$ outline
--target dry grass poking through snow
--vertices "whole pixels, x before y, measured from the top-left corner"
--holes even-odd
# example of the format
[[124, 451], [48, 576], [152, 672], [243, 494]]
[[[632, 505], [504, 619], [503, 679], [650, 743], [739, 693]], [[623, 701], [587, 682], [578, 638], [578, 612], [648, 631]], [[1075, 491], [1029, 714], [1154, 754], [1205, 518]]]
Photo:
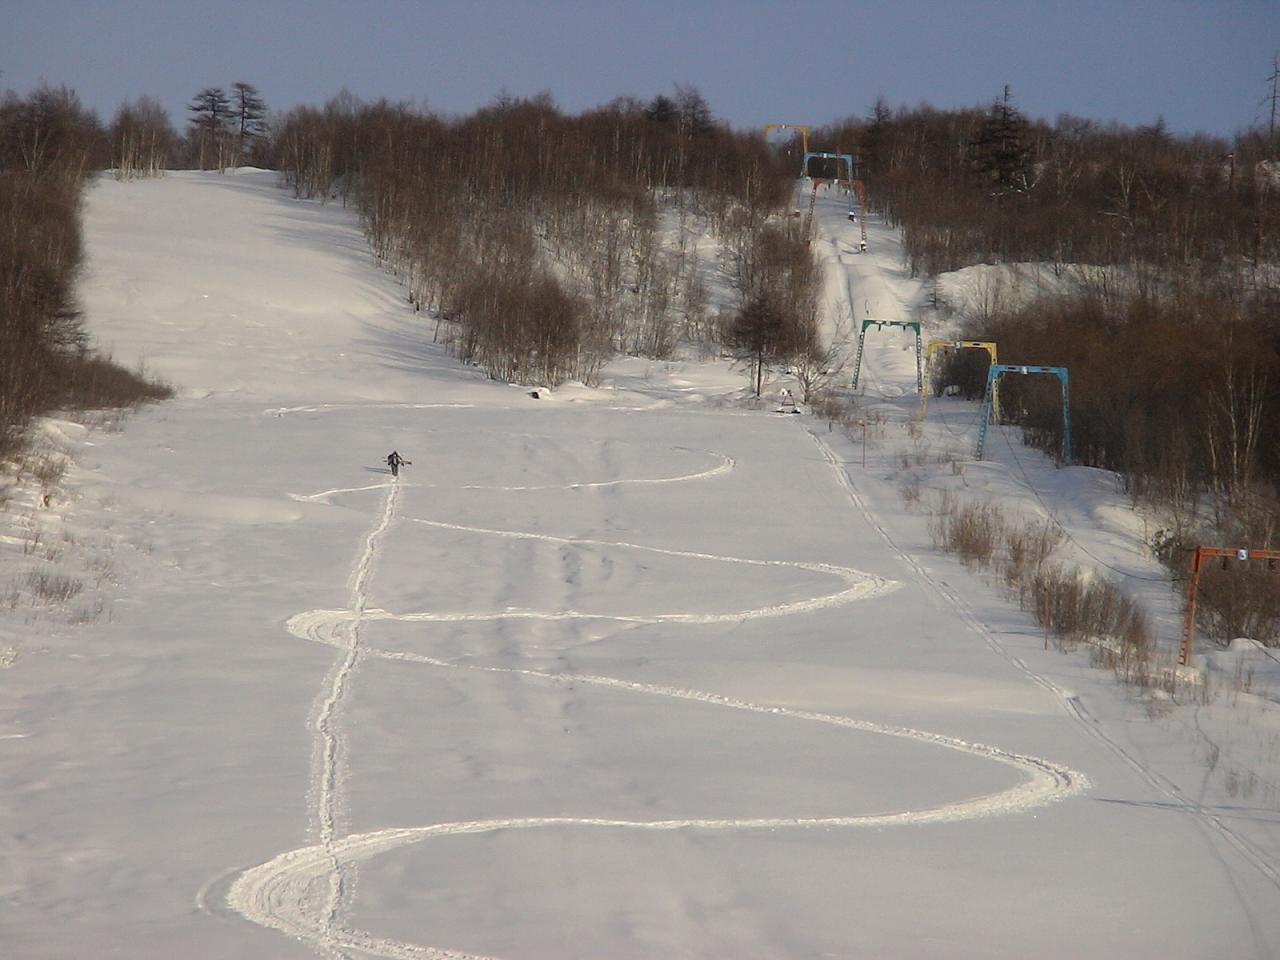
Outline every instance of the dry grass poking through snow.
[[47, 571], [31, 571], [26, 574], [21, 581], [34, 602], [49, 605], [68, 602], [85, 588], [82, 581], [63, 574], [54, 573]]
[[16, 662], [22, 638], [32, 636], [33, 623], [87, 624], [112, 617], [108, 590], [115, 579], [115, 545], [111, 539], [79, 528], [68, 514], [69, 504], [64, 482], [71, 458], [55, 443], [27, 443], [18, 457], [0, 464], [0, 607], [0, 670]]
[[1115, 584], [1077, 566], [1067, 567], [1050, 561], [1066, 537], [1051, 520], [1017, 522], [1009, 519], [998, 505], [989, 501], [962, 502], [947, 490], [939, 496], [928, 522], [934, 546], [959, 556], [969, 569], [996, 572], [1024, 609], [1033, 612], [1039, 624], [1055, 637], [1059, 649], [1071, 649], [1082, 643], [1090, 645], [1095, 663], [1113, 670], [1122, 680], [1144, 687], [1151, 686], [1157, 673], [1151, 669], [1152, 631], [1146, 614], [1132, 597]]

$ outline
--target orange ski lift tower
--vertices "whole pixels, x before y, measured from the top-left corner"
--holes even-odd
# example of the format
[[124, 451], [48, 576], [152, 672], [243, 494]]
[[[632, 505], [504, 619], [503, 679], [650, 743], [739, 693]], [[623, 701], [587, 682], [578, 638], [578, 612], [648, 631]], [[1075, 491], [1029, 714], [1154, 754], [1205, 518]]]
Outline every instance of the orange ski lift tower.
[[985, 440], [993, 408], [993, 399], [996, 393], [999, 377], [1004, 374], [1049, 374], [1057, 376], [1061, 385], [1063, 413], [1063, 424], [1062, 459], [1063, 463], [1069, 463], [1071, 459], [1071, 441], [1069, 411], [1069, 380], [1067, 367], [1022, 365], [993, 363], [988, 370], [987, 383], [979, 423], [979, 431], [975, 456], [978, 461], [982, 460]]
[[877, 331], [883, 327], [909, 329], [915, 332], [917, 380], [918, 391], [923, 394], [923, 377], [920, 323], [915, 321], [884, 320], [880, 319], [867, 318], [862, 320], [858, 341], [852, 384], [852, 389], [857, 390], [860, 374], [860, 370], [864, 349], [866, 334], [869, 327], [874, 327]]
[[802, 145], [803, 151], [807, 154], [809, 151], [809, 126], [807, 125], [780, 123], [771, 123], [764, 126], [764, 134], [767, 139], [772, 131], [783, 131], [792, 130], [799, 131], [802, 139]]
[[[944, 340], [934, 339], [929, 341], [925, 357], [925, 380], [929, 381], [935, 355], [941, 350], [984, 349], [990, 357], [990, 364], [996, 364], [998, 360], [997, 346], [995, 342], [970, 340]], [[922, 422], [926, 417], [929, 389], [922, 389], [918, 417]], [[998, 393], [998, 384], [993, 384], [992, 403], [992, 414], [998, 422], [1000, 417]]]
[[1222, 557], [1224, 568], [1233, 560], [1244, 562], [1252, 560], [1265, 560], [1271, 570], [1280, 570], [1280, 550], [1252, 550], [1244, 548], [1200, 547], [1195, 550], [1188, 582], [1182, 641], [1178, 661], [1180, 665], [1187, 665], [1193, 652], [1196, 606], [1196, 594], [1201, 573], [1205, 559]]
[[803, 159], [801, 173], [802, 178], [809, 176], [809, 164], [812, 159], [836, 160], [838, 169], [840, 161], [846, 165], [847, 173], [847, 182], [850, 188], [848, 192], [849, 204], [848, 215], [851, 220], [855, 218], [854, 182], [858, 182], [855, 163], [852, 155], [845, 153], [811, 152], [806, 150]]

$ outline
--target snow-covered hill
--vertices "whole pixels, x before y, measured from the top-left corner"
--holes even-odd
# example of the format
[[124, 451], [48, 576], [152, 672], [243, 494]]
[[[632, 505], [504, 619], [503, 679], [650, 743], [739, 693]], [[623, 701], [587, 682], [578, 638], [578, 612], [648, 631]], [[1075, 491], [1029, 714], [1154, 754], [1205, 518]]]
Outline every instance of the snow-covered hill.
[[[53, 565], [100, 564], [103, 606], [78, 625], [19, 603], [4, 616], [10, 651], [0, 672], [0, 939], [5, 957], [706, 957], [1273, 957], [1280, 951], [1275, 712], [1253, 687], [1181, 705], [1139, 697], [1078, 656], [1043, 649], [1043, 636], [999, 591], [931, 548], [923, 509], [902, 498], [904, 483], [1058, 517], [1080, 562], [1101, 561], [1128, 576], [1174, 637], [1177, 604], [1141, 547], [1141, 523], [1099, 471], [1054, 466], [998, 437], [987, 462], [970, 462], [974, 405], [940, 400], [917, 429], [913, 345], [883, 331], [867, 342], [863, 434], [738, 403], [743, 377], [723, 364], [618, 362], [600, 387], [530, 392], [489, 382], [444, 355], [391, 279], [372, 265], [352, 212], [292, 200], [265, 171], [97, 185], [88, 197], [85, 302], [89, 328], [119, 359], [173, 382], [180, 399], [139, 412], [118, 431], [52, 426], [71, 465], [52, 503], [22, 502], [29, 523], [75, 532]], [[856, 317], [923, 318], [921, 290], [902, 275], [894, 234], [873, 222], [865, 255], [837, 197], [818, 201], [829, 301]], [[413, 462], [393, 483], [382, 461], [393, 448]]]

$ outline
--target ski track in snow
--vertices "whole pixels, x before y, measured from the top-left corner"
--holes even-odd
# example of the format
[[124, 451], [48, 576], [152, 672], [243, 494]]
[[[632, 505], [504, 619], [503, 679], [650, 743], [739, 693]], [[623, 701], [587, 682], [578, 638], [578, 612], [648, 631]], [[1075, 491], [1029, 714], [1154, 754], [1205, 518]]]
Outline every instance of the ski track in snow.
[[388, 488], [378, 522], [366, 538], [362, 552], [355, 568], [349, 609], [350, 617], [344, 621], [341, 640], [335, 644], [345, 651], [329, 674], [318, 701], [313, 728], [316, 734], [312, 779], [314, 826], [325, 856], [327, 887], [322, 914], [322, 935], [318, 943], [322, 946], [335, 939], [344, 891], [347, 887], [345, 863], [338, 858], [335, 847], [340, 796], [342, 740], [337, 726], [338, 712], [361, 655], [360, 628], [367, 602], [367, 587], [378, 542], [391, 523], [399, 491], [398, 484], [392, 483]]
[[473, 404], [451, 402], [406, 403], [400, 402], [385, 402], [383, 403], [334, 404], [320, 404], [289, 407], [269, 408], [263, 411], [264, 415], [278, 417], [300, 413], [324, 413], [350, 411], [365, 411], [373, 409], [430, 409], [449, 408], [466, 409], [471, 408]]
[[[415, 517], [408, 521], [478, 535], [610, 547], [706, 561], [797, 568], [845, 580], [844, 589], [806, 599], [745, 610], [714, 613], [615, 614], [507, 609], [490, 613], [413, 612], [397, 614], [367, 607], [369, 581], [380, 543], [395, 516], [401, 483], [385, 483], [325, 492], [298, 498], [322, 501], [338, 493], [388, 489], [354, 566], [347, 609], [306, 611], [289, 619], [288, 630], [297, 637], [334, 646], [341, 652], [317, 696], [311, 725], [315, 735], [308, 809], [317, 843], [287, 852], [239, 874], [227, 888], [226, 905], [251, 921], [304, 941], [321, 956], [346, 959], [353, 953], [411, 960], [491, 960], [466, 952], [387, 939], [347, 927], [342, 918], [352, 865], [391, 850], [438, 837], [537, 828], [730, 831], [888, 827], [949, 822], [1020, 813], [1084, 791], [1089, 783], [1082, 774], [1048, 761], [936, 733], [841, 716], [751, 702], [711, 692], [590, 675], [451, 662], [412, 652], [374, 648], [361, 641], [361, 624], [370, 620], [447, 621], [489, 619], [604, 619], [633, 622], [706, 624], [803, 613], [881, 595], [897, 587], [898, 583], [832, 564], [738, 558], [620, 542], [570, 538], [458, 525]], [[1016, 768], [1025, 778], [1019, 785], [1001, 792], [932, 807], [861, 816], [635, 820], [559, 817], [508, 818], [442, 823], [341, 835], [344, 742], [341, 729], [341, 709], [361, 659], [372, 657], [443, 669], [521, 676], [553, 684], [582, 684], [831, 726], [904, 739], [958, 751]], [[633, 483], [666, 483], [707, 479], [733, 470], [733, 460], [722, 457], [720, 466], [688, 476], [561, 485], [565, 488]], [[829, 447], [817, 442], [856, 506], [881, 534]], [[534, 490], [548, 487], [489, 487], [495, 490]], [[289, 408], [276, 415], [311, 408]]]
[[[454, 490], [477, 490], [499, 492], [524, 492], [555, 489], [589, 489], [628, 485], [658, 485], [710, 478], [731, 472], [736, 465], [732, 458], [717, 455], [722, 462], [717, 466], [697, 473], [667, 477], [624, 479], [604, 481], [589, 481], [566, 484], [552, 484], [513, 486], [499, 485], [461, 485], [448, 487]], [[361, 492], [383, 488], [385, 481], [359, 487], [336, 488], [312, 494], [289, 494], [291, 499], [304, 502], [326, 502], [336, 494]], [[404, 486], [436, 488], [441, 485], [425, 483], [405, 483]]]

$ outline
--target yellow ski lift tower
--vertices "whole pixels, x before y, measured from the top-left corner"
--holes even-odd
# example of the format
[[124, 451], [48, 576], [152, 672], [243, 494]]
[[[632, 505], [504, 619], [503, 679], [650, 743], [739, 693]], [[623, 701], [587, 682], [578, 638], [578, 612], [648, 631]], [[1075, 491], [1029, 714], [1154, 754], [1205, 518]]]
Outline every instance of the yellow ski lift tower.
[[[998, 363], [997, 343], [990, 341], [962, 340], [946, 340], [934, 339], [929, 341], [926, 352], [924, 377], [926, 384], [929, 383], [935, 354], [942, 350], [955, 350], [972, 348], [985, 350], [990, 358], [990, 366]], [[1000, 417], [998, 384], [994, 382], [992, 396], [992, 414], [998, 423]], [[923, 421], [926, 415], [929, 390], [927, 386], [921, 392], [921, 396], [918, 419]]]

